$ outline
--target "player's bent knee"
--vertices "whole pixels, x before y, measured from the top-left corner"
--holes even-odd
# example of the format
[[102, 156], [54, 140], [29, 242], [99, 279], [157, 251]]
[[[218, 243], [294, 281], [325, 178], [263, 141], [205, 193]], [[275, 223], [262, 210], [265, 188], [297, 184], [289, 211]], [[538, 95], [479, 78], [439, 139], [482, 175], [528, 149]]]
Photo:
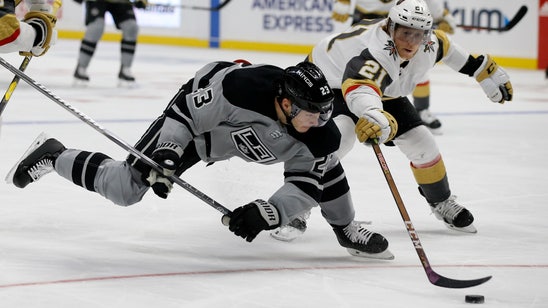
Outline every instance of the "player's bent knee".
[[414, 165], [421, 165], [428, 164], [438, 158], [440, 154], [435, 138], [428, 129], [423, 125], [421, 125], [412, 129], [396, 138], [394, 142], [406, 156]]

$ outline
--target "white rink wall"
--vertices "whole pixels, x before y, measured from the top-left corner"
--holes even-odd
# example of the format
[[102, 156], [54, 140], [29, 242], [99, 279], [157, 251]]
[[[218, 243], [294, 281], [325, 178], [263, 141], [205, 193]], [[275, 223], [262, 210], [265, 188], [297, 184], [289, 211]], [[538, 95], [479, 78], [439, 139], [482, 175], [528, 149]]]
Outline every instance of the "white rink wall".
[[[210, 7], [218, 4], [224, 0], [148, 0], [152, 5], [145, 11], [136, 9], [140, 26], [140, 42], [171, 45], [291, 52], [306, 54], [311, 47], [322, 38], [332, 33], [342, 31], [350, 25], [350, 20], [345, 25], [334, 21], [330, 18], [334, 0], [233, 0], [218, 12], [203, 10], [189, 9], [190, 6]], [[452, 13], [458, 24], [498, 27], [506, 24], [524, 4], [528, 8], [528, 12], [515, 28], [507, 32], [483, 31], [466, 31], [459, 28], [453, 36], [458, 43], [475, 54], [489, 53], [495, 56], [502, 65], [525, 68], [537, 68], [539, 37], [539, 0], [519, 0], [511, 1], [489, 0], [447, 0], [443, 3]], [[84, 26], [83, 6], [71, 0], [65, 0], [58, 24], [59, 38], [79, 39], [83, 36]], [[103, 40], [119, 40], [119, 32], [110, 23]]]

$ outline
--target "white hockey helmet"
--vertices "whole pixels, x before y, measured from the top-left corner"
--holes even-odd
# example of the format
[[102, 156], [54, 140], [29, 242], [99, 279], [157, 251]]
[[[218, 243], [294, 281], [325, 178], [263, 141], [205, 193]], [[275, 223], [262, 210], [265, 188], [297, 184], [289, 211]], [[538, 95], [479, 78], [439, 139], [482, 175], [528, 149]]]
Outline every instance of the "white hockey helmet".
[[425, 1], [423, 0], [397, 0], [394, 6], [389, 11], [389, 31], [392, 37], [393, 37], [396, 24], [416, 29], [419, 29], [427, 31], [431, 31], [433, 24], [433, 17]]

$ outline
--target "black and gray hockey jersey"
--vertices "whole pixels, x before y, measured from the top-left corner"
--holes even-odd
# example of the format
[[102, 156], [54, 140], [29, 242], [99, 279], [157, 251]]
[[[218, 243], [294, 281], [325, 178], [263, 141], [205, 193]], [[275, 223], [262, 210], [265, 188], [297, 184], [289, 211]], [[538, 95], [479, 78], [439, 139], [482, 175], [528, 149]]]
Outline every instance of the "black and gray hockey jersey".
[[[178, 176], [200, 160], [209, 163], [239, 157], [249, 162], [264, 164], [284, 163], [285, 184], [268, 200], [280, 210], [283, 224], [321, 201], [323, 211], [329, 213], [326, 218], [331, 224], [348, 224], [353, 218], [353, 212], [349, 194], [349, 190], [342, 166], [333, 154], [339, 146], [340, 134], [333, 121], [329, 121], [325, 126], [311, 128], [307, 133], [298, 133], [290, 125], [284, 125], [278, 120], [275, 109], [275, 99], [277, 95], [276, 83], [283, 78], [283, 69], [269, 65], [255, 65], [243, 66], [230, 62], [215, 62], [207, 65], [198, 71], [193, 79], [183, 85], [163, 113], [149, 128], [136, 145], [137, 149], [150, 156], [157, 145], [166, 142], [175, 143], [185, 150], [177, 172]], [[128, 162], [143, 172], [148, 172], [148, 168], [135, 157], [129, 156]]]

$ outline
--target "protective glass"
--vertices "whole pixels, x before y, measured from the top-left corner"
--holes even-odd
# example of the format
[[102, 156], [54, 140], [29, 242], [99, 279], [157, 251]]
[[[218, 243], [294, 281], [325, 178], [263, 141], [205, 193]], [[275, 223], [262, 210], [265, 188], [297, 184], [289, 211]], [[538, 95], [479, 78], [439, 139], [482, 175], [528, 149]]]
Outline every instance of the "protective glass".
[[[328, 122], [331, 117], [333, 109], [332, 103], [327, 104], [323, 107], [321, 111], [314, 110], [314, 111], [305, 110], [301, 108], [294, 103], [293, 102], [290, 116], [293, 118], [300, 113], [306, 118], [313, 120], [317, 117], [318, 127], [324, 126]], [[319, 117], [317, 116], [319, 113]]]
[[394, 38], [398, 40], [403, 41], [415, 45], [420, 44], [426, 42], [429, 38], [431, 31], [429, 30], [424, 30], [411, 28], [403, 26], [398, 26], [395, 31]]

